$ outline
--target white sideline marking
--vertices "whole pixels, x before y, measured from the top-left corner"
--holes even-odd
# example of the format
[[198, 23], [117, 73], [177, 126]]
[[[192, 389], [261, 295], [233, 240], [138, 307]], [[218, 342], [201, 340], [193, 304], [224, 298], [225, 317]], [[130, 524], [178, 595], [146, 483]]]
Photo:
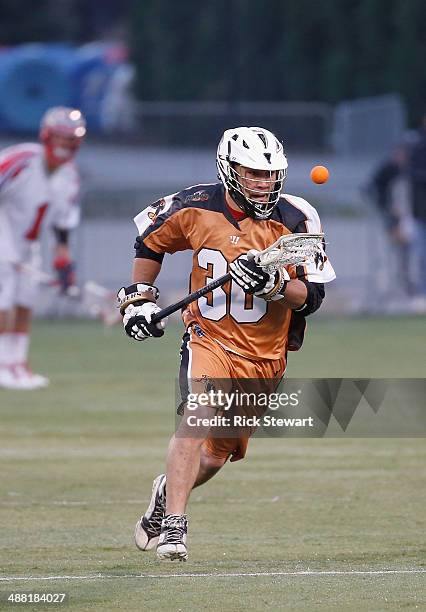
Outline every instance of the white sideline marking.
[[[0, 500], [0, 507], [20, 507], [32, 505], [49, 506], [90, 506], [94, 505], [98, 506], [107, 505], [141, 505], [148, 504], [150, 500], [146, 499], [109, 500], [105, 499], [85, 500], [49, 500], [45, 501], [21, 498], [18, 494], [14, 494], [11, 500], [6, 499]], [[238, 503], [238, 504], [250, 502], [252, 504], [277, 503], [280, 499], [279, 495], [272, 498], [261, 498], [254, 500], [251, 498], [227, 498], [227, 503]], [[200, 496], [191, 500], [195, 503], [210, 501], [206, 498]]]
[[187, 578], [213, 578], [217, 577], [221, 578], [260, 577], [297, 576], [347, 576], [382, 575], [405, 574], [419, 574], [426, 573], [426, 568], [419, 568], [415, 569], [375, 570], [335, 570], [323, 571], [307, 570], [303, 571], [261, 572], [233, 573], [192, 573], [170, 574], [139, 574], [117, 575], [100, 574], [73, 576], [74, 575], [52, 576], [22, 576], [0, 577], [0, 582], [25, 581], [76, 580], [135, 579]]
[[0, 501], [0, 507], [18, 507], [38, 505], [43, 506], [90, 506], [115, 505], [119, 504], [126, 505], [140, 505], [146, 504], [150, 501], [148, 499], [144, 500], [84, 500], [54, 500], [46, 501], [21, 499], [20, 501]]

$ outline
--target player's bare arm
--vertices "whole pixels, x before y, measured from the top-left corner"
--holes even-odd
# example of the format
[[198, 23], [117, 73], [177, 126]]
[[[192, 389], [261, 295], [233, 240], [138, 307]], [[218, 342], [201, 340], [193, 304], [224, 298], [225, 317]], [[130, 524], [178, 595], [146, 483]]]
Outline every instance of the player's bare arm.
[[288, 283], [285, 290], [284, 296], [282, 299], [283, 303], [291, 309], [297, 309], [304, 305], [306, 301], [308, 293], [306, 285], [301, 281], [297, 279], [291, 279]]
[[144, 283], [144, 282], [153, 284], [155, 281], [161, 269], [161, 264], [153, 260], [142, 258], [135, 258], [133, 265], [132, 279], [134, 283]]

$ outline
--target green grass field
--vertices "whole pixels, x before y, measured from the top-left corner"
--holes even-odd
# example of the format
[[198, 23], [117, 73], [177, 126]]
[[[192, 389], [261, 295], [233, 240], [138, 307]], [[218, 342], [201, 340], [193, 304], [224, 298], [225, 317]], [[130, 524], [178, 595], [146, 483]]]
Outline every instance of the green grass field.
[[[245, 461], [227, 465], [210, 483], [194, 491], [189, 508], [190, 532], [190, 560], [185, 564], [159, 563], [153, 553], [140, 553], [133, 546], [133, 525], [146, 507], [153, 477], [162, 471], [168, 439], [174, 427], [174, 382], [177, 371], [180, 328], [171, 326], [164, 339], [140, 345], [125, 338], [120, 328], [105, 330], [97, 323], [55, 322], [36, 323], [32, 351], [34, 369], [51, 377], [51, 388], [34, 392], [0, 392], [1, 417], [0, 564], [0, 609], [14, 609], [5, 600], [9, 592], [66, 592], [68, 610], [216, 610], [220, 611], [265, 610], [377, 611], [426, 609], [425, 565], [426, 447], [424, 439], [253, 439]], [[424, 333], [426, 318], [312, 320], [302, 352], [290, 356], [288, 377], [425, 377]], [[52, 609], [53, 605], [26, 605], [23, 609]]]

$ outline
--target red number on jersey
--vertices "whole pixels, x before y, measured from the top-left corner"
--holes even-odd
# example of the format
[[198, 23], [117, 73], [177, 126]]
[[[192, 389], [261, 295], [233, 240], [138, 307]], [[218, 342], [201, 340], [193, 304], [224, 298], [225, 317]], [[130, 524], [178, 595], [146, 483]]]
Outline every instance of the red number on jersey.
[[44, 216], [48, 207], [47, 202], [38, 207], [36, 215], [33, 224], [27, 232], [25, 236], [26, 239], [31, 241], [36, 240], [39, 234], [41, 228], [41, 224]]

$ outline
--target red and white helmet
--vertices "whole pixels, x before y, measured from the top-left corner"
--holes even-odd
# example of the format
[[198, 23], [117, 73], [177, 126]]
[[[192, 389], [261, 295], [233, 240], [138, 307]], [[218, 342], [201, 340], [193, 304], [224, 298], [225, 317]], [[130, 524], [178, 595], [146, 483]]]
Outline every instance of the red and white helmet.
[[[80, 110], [73, 108], [59, 106], [50, 108], [46, 112], [42, 118], [40, 126], [40, 140], [44, 144], [47, 163], [51, 168], [55, 168], [71, 160], [77, 151], [86, 133], [86, 122]], [[61, 137], [67, 140], [61, 143], [56, 142], [54, 137]]]
[[86, 133], [86, 122], [80, 110], [68, 107], [59, 106], [48, 109], [41, 119], [40, 128], [41, 138], [45, 138], [52, 134], [61, 136], [70, 137], [83, 138]]

